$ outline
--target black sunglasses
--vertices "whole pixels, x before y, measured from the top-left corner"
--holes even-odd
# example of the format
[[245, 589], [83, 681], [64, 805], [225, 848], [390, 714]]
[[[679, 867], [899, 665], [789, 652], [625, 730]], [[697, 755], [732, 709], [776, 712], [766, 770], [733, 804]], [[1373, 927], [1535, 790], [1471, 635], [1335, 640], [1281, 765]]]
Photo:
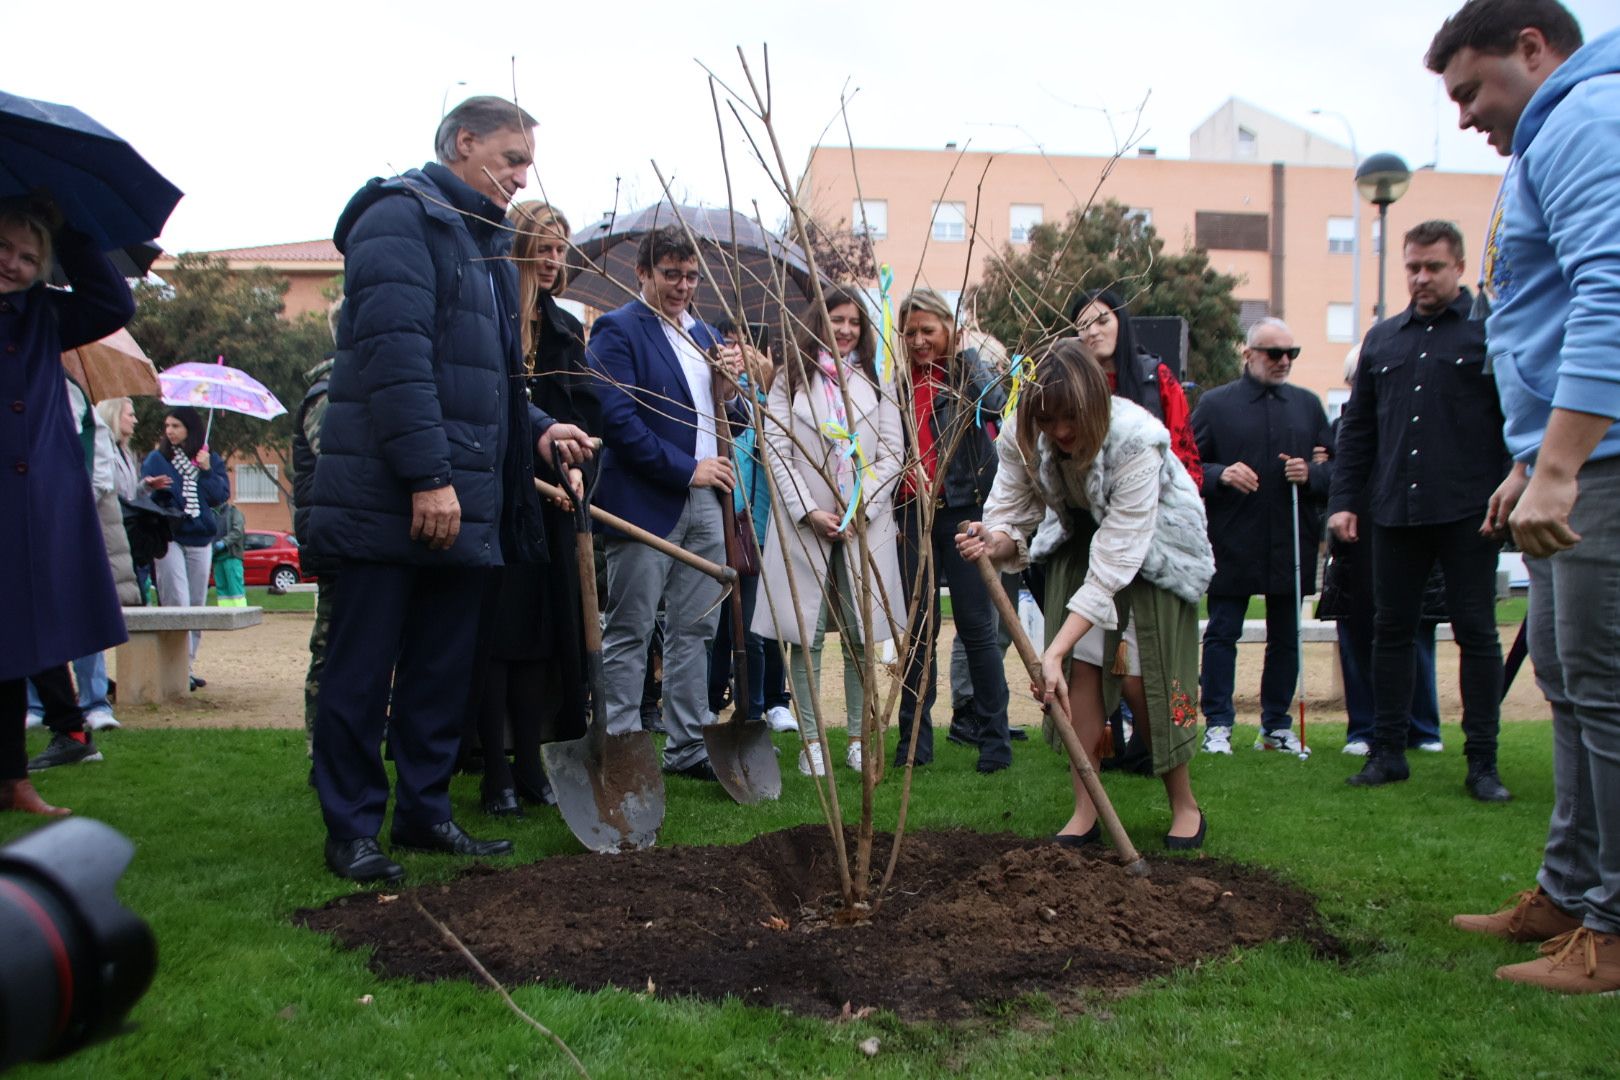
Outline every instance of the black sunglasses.
[[1250, 347], [1251, 351], [1263, 354], [1273, 362], [1280, 361], [1285, 357], [1290, 360], [1294, 360], [1299, 357], [1301, 350], [1300, 346], [1286, 347]]

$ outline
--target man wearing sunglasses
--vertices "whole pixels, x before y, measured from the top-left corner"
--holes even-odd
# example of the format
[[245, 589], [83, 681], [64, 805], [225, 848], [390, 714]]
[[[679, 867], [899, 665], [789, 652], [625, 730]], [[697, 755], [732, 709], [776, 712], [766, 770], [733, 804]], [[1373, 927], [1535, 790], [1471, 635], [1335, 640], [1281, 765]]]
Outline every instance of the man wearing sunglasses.
[[[728, 498], [736, 480], [732, 464], [719, 450], [712, 379], [726, 380], [721, 397], [740, 402], [732, 378], [742, 369], [742, 352], [688, 310], [702, 279], [697, 250], [679, 224], [672, 224], [646, 234], [638, 248], [636, 273], [640, 296], [595, 320], [586, 351], [603, 412], [604, 452], [596, 501], [601, 507], [711, 562], [725, 562], [722, 510], [716, 494]], [[720, 586], [702, 573], [606, 529], [604, 543], [608, 582], [603, 639], [603, 667], [608, 732], [619, 735], [639, 728], [648, 652], [660, 601], [664, 603], [664, 771], [700, 780], [716, 781], [702, 737], [702, 725], [708, 722], [707, 660], [718, 626]]]
[[1315, 451], [1330, 445], [1329, 425], [1318, 396], [1287, 382], [1299, 350], [1285, 322], [1267, 317], [1250, 328], [1243, 353], [1244, 372], [1238, 380], [1204, 393], [1191, 417], [1204, 473], [1204, 491], [1217, 570], [1208, 592], [1208, 622], [1203, 641], [1201, 695], [1206, 724], [1203, 750], [1212, 754], [1230, 754], [1235, 711], [1233, 701], [1237, 643], [1250, 597], [1261, 594], [1266, 600], [1267, 640], [1261, 686], [1261, 734], [1255, 748], [1301, 753], [1302, 747], [1291, 727], [1290, 710], [1300, 662], [1297, 640], [1299, 612], [1294, 578], [1293, 489], [1299, 492], [1300, 595], [1314, 593], [1321, 513], [1334, 466]]
[[1403, 258], [1411, 303], [1405, 311], [1374, 326], [1364, 338], [1355, 385], [1341, 421], [1329, 509], [1329, 527], [1340, 541], [1372, 546], [1375, 597], [1373, 676], [1376, 723], [1370, 754], [1361, 771], [1347, 780], [1353, 786], [1377, 786], [1406, 779], [1412, 689], [1425, 582], [1436, 562], [1443, 570], [1450, 618], [1459, 651], [1468, 793], [1482, 802], [1507, 802], [1511, 796], [1497, 775], [1497, 740], [1503, 670], [1495, 613], [1495, 578], [1500, 542], [1483, 524], [1488, 503], [1511, 465], [1502, 436], [1502, 413], [1494, 380], [1485, 367], [1485, 325], [1468, 317], [1473, 297], [1460, 285], [1465, 268], [1463, 236], [1451, 222], [1429, 221], [1412, 228], [1403, 239]]

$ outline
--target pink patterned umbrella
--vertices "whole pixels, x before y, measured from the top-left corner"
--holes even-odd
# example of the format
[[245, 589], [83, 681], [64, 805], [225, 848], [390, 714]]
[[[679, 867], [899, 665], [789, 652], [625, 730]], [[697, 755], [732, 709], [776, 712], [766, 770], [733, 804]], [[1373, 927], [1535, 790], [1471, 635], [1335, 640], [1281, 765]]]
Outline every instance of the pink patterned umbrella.
[[210, 410], [209, 427], [211, 432], [212, 410], [221, 409], [265, 420], [269, 420], [286, 413], [286, 409], [268, 388], [244, 372], [224, 365], [221, 356], [216, 364], [184, 363], [169, 368], [159, 373], [163, 403], [174, 405], [186, 405]]

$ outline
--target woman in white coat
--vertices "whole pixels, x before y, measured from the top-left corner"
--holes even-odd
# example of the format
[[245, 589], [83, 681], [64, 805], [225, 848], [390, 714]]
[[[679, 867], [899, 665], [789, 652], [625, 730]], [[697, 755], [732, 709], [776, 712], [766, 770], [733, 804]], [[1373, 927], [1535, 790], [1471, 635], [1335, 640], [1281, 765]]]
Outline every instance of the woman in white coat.
[[[819, 674], [823, 635], [829, 628], [839, 633], [844, 659], [844, 698], [850, 737], [845, 761], [852, 769], [862, 769], [862, 720], [870, 671], [865, 650], [868, 614], [874, 644], [892, 641], [895, 625], [903, 625], [906, 596], [901, 588], [893, 498], [903, 462], [904, 445], [900, 414], [891, 394], [885, 394], [876, 371], [876, 335], [856, 293], [838, 289], [826, 294], [826, 318], [818, 308], [804, 317], [805, 328], [791, 349], [770, 394], [764, 426], [766, 460], [774, 479], [772, 530], [763, 548], [762, 603], [757, 603], [752, 630], [787, 644], [793, 697], [805, 746], [798, 761], [802, 774], [825, 774], [808, 674], [812, 666]], [[863, 594], [855, 514], [864, 519], [872, 572], [870, 592]]]

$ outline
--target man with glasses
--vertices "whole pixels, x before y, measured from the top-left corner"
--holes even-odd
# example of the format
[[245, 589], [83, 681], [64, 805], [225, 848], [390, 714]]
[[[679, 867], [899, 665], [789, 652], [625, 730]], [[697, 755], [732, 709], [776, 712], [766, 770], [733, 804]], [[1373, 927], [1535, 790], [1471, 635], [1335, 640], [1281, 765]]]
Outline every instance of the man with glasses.
[[[1208, 622], [1203, 641], [1201, 695], [1206, 724], [1203, 750], [1215, 754], [1231, 754], [1236, 649], [1250, 597], [1261, 594], [1266, 600], [1267, 639], [1261, 686], [1261, 734], [1254, 747], [1300, 754], [1304, 750], [1291, 727], [1290, 709], [1299, 669], [1297, 595], [1314, 593], [1321, 506], [1328, 492], [1333, 467], [1322, 449], [1331, 444], [1328, 421], [1319, 397], [1286, 381], [1300, 352], [1285, 322], [1265, 317], [1250, 328], [1244, 353], [1244, 371], [1239, 380], [1204, 393], [1191, 417], [1204, 473], [1203, 485], [1217, 570], [1208, 594]], [[1294, 579], [1296, 490], [1298, 494], [1299, 593]]]
[[[678, 224], [649, 231], [638, 248], [636, 270], [640, 296], [595, 320], [587, 348], [588, 363], [599, 379], [604, 448], [596, 501], [601, 507], [703, 558], [723, 563], [725, 556], [721, 497], [729, 498], [736, 480], [733, 464], [719, 449], [713, 379], [723, 379], [722, 399], [738, 399], [732, 379], [742, 368], [742, 351], [688, 311], [702, 280], [696, 248]], [[664, 772], [715, 782], [700, 729], [708, 721], [707, 664], [720, 613], [720, 586], [706, 575], [608, 529], [603, 536], [607, 574], [606, 624], [603, 635], [603, 669], [608, 733], [626, 734], [639, 728], [648, 650], [661, 600], [664, 604], [663, 675]]]
[[1353, 786], [1376, 786], [1405, 780], [1416, 645], [1425, 584], [1436, 562], [1443, 568], [1448, 610], [1461, 657], [1460, 672], [1468, 793], [1481, 802], [1506, 802], [1512, 797], [1498, 777], [1496, 761], [1503, 665], [1495, 614], [1495, 578], [1500, 542], [1483, 524], [1490, 499], [1511, 465], [1502, 437], [1502, 415], [1495, 384], [1485, 366], [1484, 324], [1469, 318], [1472, 296], [1460, 285], [1465, 268], [1463, 236], [1451, 222], [1429, 220], [1404, 235], [1403, 256], [1411, 303], [1405, 311], [1374, 326], [1364, 338], [1355, 385], [1340, 425], [1327, 524], [1341, 542], [1371, 544], [1375, 603], [1373, 678], [1376, 721], [1371, 752], [1361, 771], [1346, 781]]

